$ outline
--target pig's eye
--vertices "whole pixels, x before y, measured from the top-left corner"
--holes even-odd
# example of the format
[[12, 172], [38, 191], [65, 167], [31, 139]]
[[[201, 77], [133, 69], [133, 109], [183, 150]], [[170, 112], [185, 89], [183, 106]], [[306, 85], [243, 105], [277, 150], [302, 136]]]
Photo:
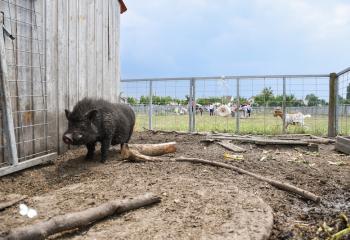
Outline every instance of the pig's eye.
[[80, 139], [84, 136], [82, 134], [78, 134], [77, 137], [79, 139]]

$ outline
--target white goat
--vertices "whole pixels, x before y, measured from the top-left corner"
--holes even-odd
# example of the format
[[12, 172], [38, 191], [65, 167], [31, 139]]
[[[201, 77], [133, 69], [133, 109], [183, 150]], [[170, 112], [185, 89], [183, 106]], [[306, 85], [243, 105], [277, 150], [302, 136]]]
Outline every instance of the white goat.
[[[303, 127], [304, 125], [304, 119], [312, 116], [310, 115], [305, 115], [300, 112], [293, 114], [286, 114], [285, 121], [286, 129], [288, 126], [289, 125], [299, 125]], [[279, 116], [283, 121], [283, 112], [280, 110], [278, 109], [274, 111], [274, 117], [275, 117]]]

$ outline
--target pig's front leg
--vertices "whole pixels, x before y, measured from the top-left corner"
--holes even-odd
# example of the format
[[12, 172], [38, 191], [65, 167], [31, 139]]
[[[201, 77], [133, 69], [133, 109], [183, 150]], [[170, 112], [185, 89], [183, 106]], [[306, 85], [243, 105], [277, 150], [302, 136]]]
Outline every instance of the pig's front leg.
[[96, 143], [94, 142], [95, 143], [90, 143], [86, 144], [86, 145], [88, 152], [85, 158], [86, 160], [90, 160], [92, 159], [94, 154], [95, 148]]
[[106, 161], [108, 153], [111, 143], [112, 138], [106, 138], [101, 141], [101, 162], [104, 163]]

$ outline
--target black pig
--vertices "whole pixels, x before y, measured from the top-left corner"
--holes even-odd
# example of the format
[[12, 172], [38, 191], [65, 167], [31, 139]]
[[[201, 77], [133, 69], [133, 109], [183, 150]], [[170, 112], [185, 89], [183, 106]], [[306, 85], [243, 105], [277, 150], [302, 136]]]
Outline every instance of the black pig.
[[93, 157], [96, 143], [101, 142], [101, 162], [105, 162], [107, 158], [107, 153], [111, 144], [112, 145], [120, 144], [122, 146], [128, 142], [133, 132], [135, 121], [135, 115], [131, 107], [125, 104], [113, 104], [107, 101], [101, 99], [97, 100], [88, 98], [84, 98], [75, 105], [72, 112], [66, 109], [65, 113], [68, 120], [68, 129], [63, 136], [63, 140], [66, 144], [79, 145], [86, 145], [88, 152], [85, 159], [90, 159]]

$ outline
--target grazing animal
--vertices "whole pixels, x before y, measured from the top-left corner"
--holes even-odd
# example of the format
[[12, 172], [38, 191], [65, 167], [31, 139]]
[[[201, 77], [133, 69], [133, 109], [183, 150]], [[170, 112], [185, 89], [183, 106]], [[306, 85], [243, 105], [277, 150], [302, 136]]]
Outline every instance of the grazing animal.
[[98, 100], [89, 98], [84, 98], [75, 105], [72, 112], [66, 109], [65, 112], [68, 123], [68, 129], [63, 136], [63, 140], [66, 144], [79, 145], [85, 145], [89, 149], [85, 159], [90, 159], [93, 157], [96, 143], [101, 142], [101, 162], [105, 162], [107, 158], [107, 153], [111, 144], [112, 145], [121, 144], [121, 146], [128, 143], [132, 134], [135, 123], [135, 115], [131, 107], [125, 104], [114, 104], [101, 99]]
[[[286, 114], [285, 121], [286, 129], [288, 126], [289, 125], [299, 125], [303, 127], [304, 125], [304, 119], [312, 116], [310, 115], [305, 115], [300, 112], [293, 114]], [[276, 109], [274, 112], [274, 117], [280, 117], [283, 121], [283, 113], [280, 109]]]

